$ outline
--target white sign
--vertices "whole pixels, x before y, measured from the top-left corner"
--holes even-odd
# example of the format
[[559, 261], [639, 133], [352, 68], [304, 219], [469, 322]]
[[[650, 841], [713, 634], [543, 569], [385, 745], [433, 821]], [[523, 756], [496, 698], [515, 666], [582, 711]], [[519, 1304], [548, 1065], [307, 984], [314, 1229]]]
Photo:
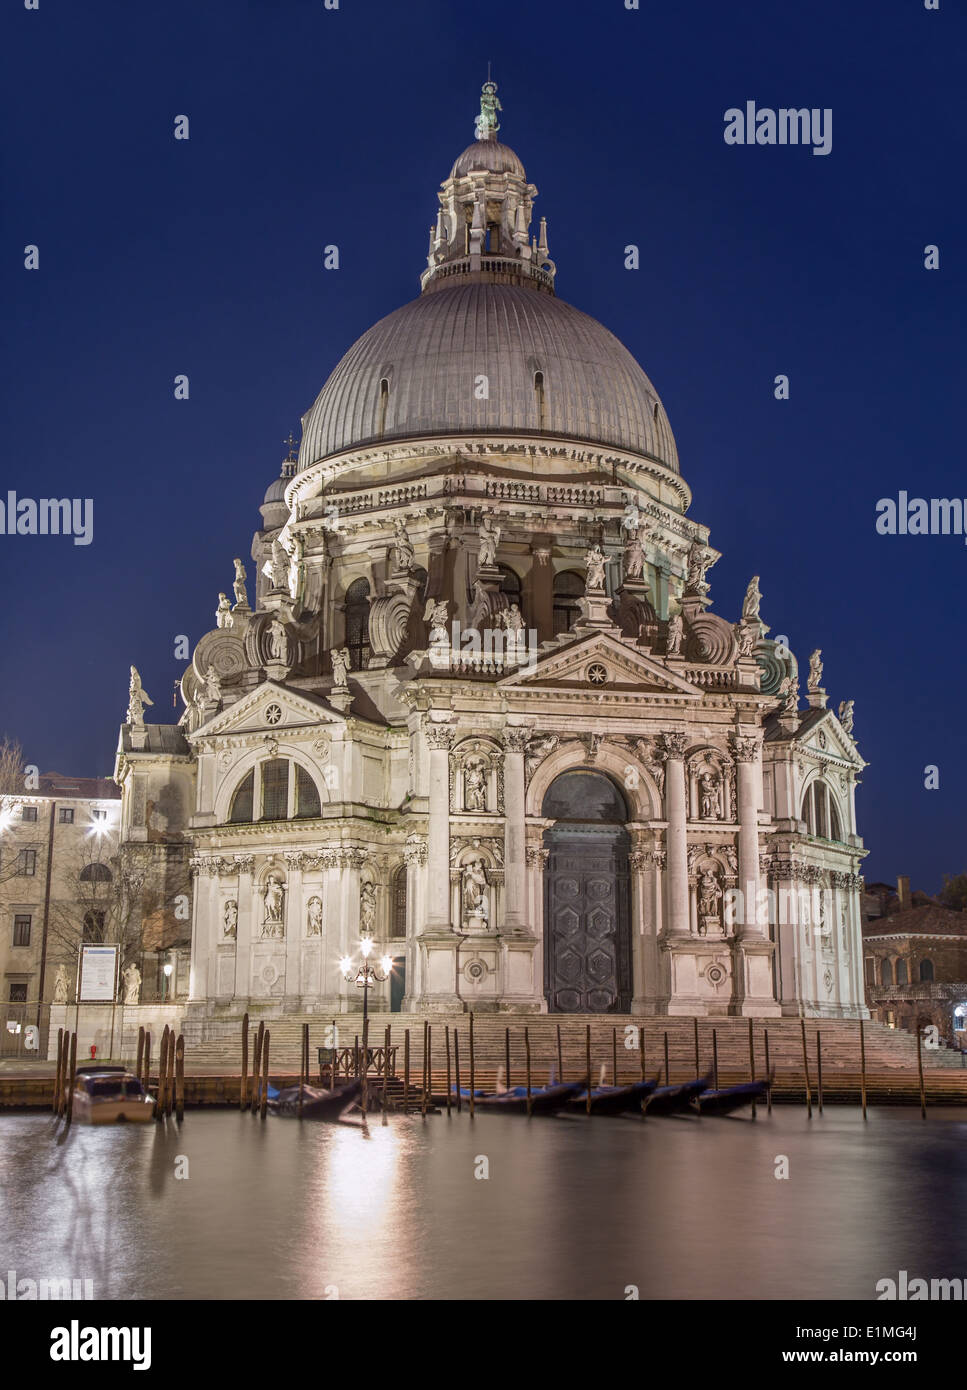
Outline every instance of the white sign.
[[116, 990], [117, 946], [99, 946], [85, 945], [81, 947], [80, 980], [77, 997], [79, 1001], [92, 1002], [113, 1002]]

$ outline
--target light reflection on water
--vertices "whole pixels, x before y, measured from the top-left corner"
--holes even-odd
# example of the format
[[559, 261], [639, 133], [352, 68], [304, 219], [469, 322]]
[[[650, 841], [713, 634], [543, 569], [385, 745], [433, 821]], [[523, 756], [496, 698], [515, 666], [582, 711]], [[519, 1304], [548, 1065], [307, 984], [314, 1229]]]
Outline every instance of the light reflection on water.
[[[853, 1108], [834, 1108], [808, 1122], [802, 1109], [779, 1108], [757, 1120], [526, 1119], [495, 1116], [410, 1116], [333, 1126], [219, 1112], [189, 1112], [183, 1126], [74, 1127], [65, 1137], [49, 1115], [0, 1116], [0, 1278], [13, 1268], [21, 1278], [93, 1278], [96, 1297], [118, 1298], [378, 1298], [622, 1298], [627, 1285], [637, 1285], [642, 1298], [874, 1298], [876, 1281], [903, 1269], [928, 1277], [967, 1277], [967, 1186], [962, 1159], [967, 1123], [963, 1110], [932, 1111], [925, 1124], [915, 1109], [873, 1110], [866, 1126]], [[778, 1154], [789, 1159], [789, 1181], [774, 1177]], [[179, 1155], [189, 1160], [188, 1180], [174, 1177]], [[474, 1178], [481, 1156], [489, 1161], [489, 1179]]]

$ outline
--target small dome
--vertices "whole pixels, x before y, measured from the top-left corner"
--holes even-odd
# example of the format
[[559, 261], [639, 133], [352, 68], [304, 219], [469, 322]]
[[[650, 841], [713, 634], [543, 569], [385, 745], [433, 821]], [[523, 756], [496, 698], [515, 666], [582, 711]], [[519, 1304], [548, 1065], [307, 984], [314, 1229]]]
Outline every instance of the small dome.
[[524, 167], [515, 152], [509, 147], [494, 139], [475, 140], [458, 158], [450, 171], [450, 178], [458, 178], [466, 175], [473, 171], [514, 174], [522, 179], [526, 179]]
[[284, 501], [284, 490], [289, 478], [280, 475], [267, 489], [264, 497], [263, 504], [279, 503]]

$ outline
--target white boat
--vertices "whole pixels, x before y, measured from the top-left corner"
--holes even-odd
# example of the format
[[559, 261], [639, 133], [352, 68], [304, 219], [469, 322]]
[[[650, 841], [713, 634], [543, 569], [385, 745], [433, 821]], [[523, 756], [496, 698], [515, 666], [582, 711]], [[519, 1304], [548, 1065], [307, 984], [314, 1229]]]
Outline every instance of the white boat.
[[94, 1065], [76, 1068], [72, 1116], [76, 1122], [95, 1124], [122, 1122], [147, 1122], [153, 1118], [154, 1101], [134, 1074], [121, 1067]]

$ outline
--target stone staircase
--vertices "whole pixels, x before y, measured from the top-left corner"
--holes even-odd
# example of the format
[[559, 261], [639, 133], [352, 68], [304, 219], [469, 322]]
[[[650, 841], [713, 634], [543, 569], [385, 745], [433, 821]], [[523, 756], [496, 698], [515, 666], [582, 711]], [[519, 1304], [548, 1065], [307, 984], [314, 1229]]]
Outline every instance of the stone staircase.
[[[646, 1075], [665, 1074], [665, 1038], [672, 1082], [712, 1070], [714, 1049], [722, 1086], [750, 1079], [749, 1020], [739, 1018], [699, 1019], [697, 1058], [695, 1020], [688, 1018], [576, 1015], [513, 1016], [475, 1015], [473, 1020], [475, 1085], [492, 1086], [501, 1067], [505, 1072], [509, 1035], [511, 1083], [524, 1084], [526, 1071], [525, 1034], [530, 1047], [532, 1083], [542, 1085], [558, 1066], [558, 1029], [564, 1079], [581, 1077], [587, 1070], [587, 1026], [591, 1029], [591, 1076], [612, 1082], [616, 1061], [618, 1082], [637, 1080], [642, 1068], [638, 1029], [644, 1029], [644, 1066]], [[405, 1037], [410, 1034], [410, 1086], [418, 1089], [423, 1071], [424, 1025], [429, 1022], [432, 1091], [445, 1092], [447, 1028], [451, 1039], [451, 1079], [455, 1081], [454, 1031], [458, 1034], [462, 1086], [470, 1081], [470, 1014], [432, 1016], [376, 1013], [369, 1020], [369, 1046], [382, 1046], [388, 1025], [397, 1054], [397, 1076], [402, 1075]], [[806, 1019], [806, 1036], [810, 1087], [815, 1092], [817, 1077], [817, 1031], [821, 1040], [824, 1091], [831, 1097], [856, 1099], [860, 1084], [859, 1025], [852, 1020]], [[869, 1021], [865, 1026], [866, 1065], [869, 1093], [880, 1099], [914, 1099], [918, 1093], [916, 1036]], [[327, 1043], [327, 1033], [335, 1023], [337, 1047], [350, 1048], [363, 1040], [360, 1014], [344, 1014], [331, 1019], [315, 1014], [266, 1019], [270, 1036], [270, 1069], [273, 1076], [299, 1073], [303, 1023], [309, 1023], [311, 1070], [317, 1076], [317, 1048]], [[765, 1076], [767, 1037], [769, 1066], [775, 1073], [774, 1093], [791, 1099], [805, 1095], [801, 1024], [797, 1017], [753, 1021], [756, 1076]], [[233, 1075], [241, 1070], [241, 1020], [191, 1020], [186, 1022], [186, 1069], [196, 1074]], [[967, 1070], [958, 1051], [945, 1047], [922, 1050], [926, 1089], [933, 1098], [967, 1101]], [[250, 1027], [249, 1067], [256, 1025]]]

